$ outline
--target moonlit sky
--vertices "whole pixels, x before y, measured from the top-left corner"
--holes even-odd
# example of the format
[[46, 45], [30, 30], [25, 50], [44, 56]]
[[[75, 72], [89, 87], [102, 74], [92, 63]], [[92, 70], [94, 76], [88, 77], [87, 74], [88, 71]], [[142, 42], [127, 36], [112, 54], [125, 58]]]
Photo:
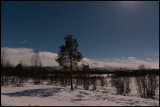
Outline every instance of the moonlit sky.
[[79, 45], [78, 49], [84, 57], [91, 59], [98, 60], [102, 60], [116, 58], [127, 58], [132, 57], [143, 60], [150, 61], [159, 60], [159, 1], [94, 1], [32, 1], [1, 1], [1, 47], [18, 48], [25, 48], [34, 49], [46, 52], [59, 53], [59, 47], [64, 44], [64, 37], [71, 34], [78, 40]]

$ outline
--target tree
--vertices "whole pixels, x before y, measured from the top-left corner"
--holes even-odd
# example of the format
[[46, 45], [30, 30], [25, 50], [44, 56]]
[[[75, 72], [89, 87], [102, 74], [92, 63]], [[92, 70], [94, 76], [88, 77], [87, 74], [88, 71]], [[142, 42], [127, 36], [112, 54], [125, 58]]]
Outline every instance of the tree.
[[[31, 59], [31, 64], [32, 62], [33, 69], [32, 69], [34, 73], [34, 82], [35, 84], [39, 84], [40, 82], [39, 75], [41, 74], [38, 74], [38, 70], [41, 70], [38, 68], [42, 67], [42, 64], [40, 59], [39, 52], [37, 51], [35, 51]], [[39, 71], [39, 73], [40, 73], [40, 72]]]
[[33, 67], [41, 67], [42, 65], [40, 58], [39, 53], [38, 51], [35, 51], [32, 57], [31, 62]]
[[2, 48], [1, 49], [1, 85], [4, 85], [4, 68], [6, 61], [6, 48], [4, 47]]
[[24, 74], [25, 76], [24, 67], [25, 67], [22, 62], [21, 60], [19, 63], [19, 64], [16, 65], [14, 69], [15, 70], [14, 74], [17, 76], [14, 77], [13, 75], [12, 82], [13, 84], [17, 86], [23, 86], [23, 83], [25, 82], [25, 78]]
[[83, 88], [87, 90], [89, 89], [89, 82], [88, 77], [89, 77], [88, 73], [90, 70], [89, 65], [82, 64], [82, 68], [83, 66], [82, 71], [84, 72], [83, 79]]
[[6, 58], [6, 54], [7, 56], [6, 52], [6, 48], [4, 47], [2, 48], [1, 49], [1, 67], [4, 67], [5, 66]]
[[72, 77], [72, 71], [76, 70], [78, 63], [78, 62], [82, 60], [83, 58], [80, 52], [78, 52], [77, 47], [78, 49], [78, 44], [76, 38], [74, 39], [72, 35], [69, 35], [65, 37], [65, 45], [62, 45], [60, 48], [60, 50], [56, 59], [55, 59], [58, 64], [59, 62], [59, 65], [63, 67], [63, 70], [68, 71], [70, 71], [71, 81], [70, 79], [71, 83], [71, 90], [73, 90]]

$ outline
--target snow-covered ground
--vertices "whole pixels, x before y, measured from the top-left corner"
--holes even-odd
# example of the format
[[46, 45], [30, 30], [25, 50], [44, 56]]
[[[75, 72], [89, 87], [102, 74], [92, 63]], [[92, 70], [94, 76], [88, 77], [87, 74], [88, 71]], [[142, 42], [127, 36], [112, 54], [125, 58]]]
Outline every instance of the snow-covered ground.
[[159, 106], [159, 86], [158, 89], [157, 88], [155, 99], [147, 99], [138, 97], [137, 94], [136, 88], [134, 84], [134, 79], [132, 79], [131, 89], [131, 93], [128, 96], [116, 95], [114, 87], [111, 87], [109, 83], [108, 86], [100, 87], [102, 86], [97, 86], [97, 90], [93, 91], [85, 90], [83, 90], [81, 86], [78, 86], [78, 88], [73, 90], [73, 91], [70, 90], [70, 86], [64, 87], [52, 85], [34, 85], [30, 83], [28, 83], [23, 87], [15, 87], [10, 85], [8, 86], [1, 86], [1, 106]]

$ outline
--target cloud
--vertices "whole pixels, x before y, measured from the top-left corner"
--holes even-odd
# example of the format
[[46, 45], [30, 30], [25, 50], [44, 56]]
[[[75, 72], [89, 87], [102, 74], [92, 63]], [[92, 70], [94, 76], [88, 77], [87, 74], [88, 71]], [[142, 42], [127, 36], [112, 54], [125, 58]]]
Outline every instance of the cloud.
[[106, 61], [105, 60], [106, 64], [111, 65], [117, 67], [125, 67], [125, 66], [129, 68], [135, 69], [136, 67], [137, 69], [140, 64], [143, 64], [152, 68], [159, 68], [159, 60], [151, 61], [147, 61], [135, 58], [136, 57], [132, 58], [134, 57], [130, 57], [127, 59], [119, 59], [119, 61], [114, 60]]
[[[33, 49], [23, 48], [6, 48], [6, 52], [7, 58], [9, 61], [15, 65], [16, 65], [21, 61], [23, 61], [25, 64], [30, 66], [31, 64], [31, 59], [33, 55], [34, 51]], [[46, 52], [39, 52], [39, 55], [41, 59], [41, 61], [44, 67], [45, 66], [58, 66], [58, 63], [55, 62], [55, 57], [56, 59], [57, 55], [56, 53]]]
[[[85, 63], [83, 64], [88, 64], [91, 68], [98, 67], [114, 68], [121, 67], [126, 67], [134, 69], [137, 69], [140, 64], [143, 64], [152, 68], [159, 68], [159, 59], [155, 60], [144, 60], [138, 59], [135, 57], [127, 57], [129, 58], [124, 57], [118, 58], [120, 57], [114, 57], [116, 58], [111, 58], [100, 60], [96, 60], [85, 58], [80, 62], [78, 63], [80, 64]], [[25, 64], [30, 66], [31, 64], [31, 58], [33, 54], [34, 50], [33, 49], [23, 48], [7, 48], [6, 52], [7, 54], [7, 59], [12, 63], [15, 65], [16, 65], [21, 61], [23, 61]], [[55, 61], [56, 56], [57, 58], [57, 53], [46, 52], [42, 52], [40, 51], [39, 53], [42, 63], [43, 66], [56, 66], [60, 65]]]
[[128, 59], [135, 59], [135, 57], [128, 57]]
[[27, 41], [25, 39], [24, 41], [20, 41], [19, 43], [27, 43]]
[[150, 58], [146, 58], [146, 60], [151, 61], [149, 60], [153, 60]]
[[[126, 58], [124, 57], [118, 58], [120, 57], [114, 57], [116, 58], [112, 58], [104, 59], [101, 61], [90, 59], [87, 61], [86, 59], [88, 58], [84, 59], [84, 60], [89, 63], [90, 67], [95, 67], [93, 66], [98, 67], [114, 68], [125, 67], [132, 69], [137, 69], [140, 64], [143, 64], [151, 68], [159, 68], [159, 59], [155, 60], [148, 59], [146, 62], [146, 60], [138, 59], [135, 57], [130, 57]], [[96, 62], [96, 65], [94, 65], [94, 62]]]

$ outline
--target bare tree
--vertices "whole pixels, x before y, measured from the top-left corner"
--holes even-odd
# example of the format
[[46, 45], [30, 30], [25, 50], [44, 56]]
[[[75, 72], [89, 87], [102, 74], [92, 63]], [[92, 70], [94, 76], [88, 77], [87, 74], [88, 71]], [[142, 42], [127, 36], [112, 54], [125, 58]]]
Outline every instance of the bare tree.
[[101, 85], [102, 87], [107, 84], [107, 80], [106, 82], [104, 77], [103, 76], [100, 80]]
[[6, 48], [4, 47], [2, 48], [1, 49], [1, 85], [4, 85], [4, 68], [6, 61]]
[[6, 50], [8, 50], [4, 47], [2, 48], [1, 49], [1, 68], [3, 66], [4, 67], [6, 60], [6, 55], [7, 57]]
[[37, 51], [34, 51], [31, 61], [33, 67], [41, 67], [42, 65], [39, 54], [40, 53], [36, 50]]
[[39, 53], [38, 51], [34, 51], [33, 55], [31, 59], [32, 69], [34, 73], [34, 82], [35, 84], [39, 84], [40, 82], [40, 80], [38, 76], [41, 75], [39, 73], [41, 72], [38, 72], [39, 68], [43, 66], [42, 65], [40, 58]]
[[93, 62], [93, 66], [92, 64], [93, 68], [94, 71], [95, 69], [95, 72], [98, 66], [97, 62]]

